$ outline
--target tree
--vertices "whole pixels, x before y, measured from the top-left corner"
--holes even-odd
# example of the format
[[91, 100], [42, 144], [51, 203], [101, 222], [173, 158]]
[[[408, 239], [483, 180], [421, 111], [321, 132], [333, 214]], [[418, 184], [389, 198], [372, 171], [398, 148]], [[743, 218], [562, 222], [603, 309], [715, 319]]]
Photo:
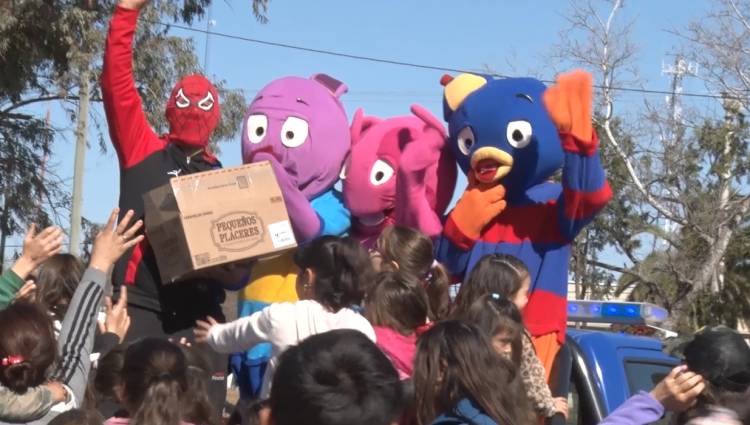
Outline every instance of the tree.
[[[0, 197], [2, 204], [0, 211], [0, 270], [4, 263], [7, 237], [12, 234], [23, 232], [27, 222], [35, 222], [42, 226], [50, 225], [52, 221], [58, 221], [69, 202], [69, 196], [62, 190], [63, 182], [48, 168], [51, 131], [44, 121], [38, 119], [26, 120], [11, 119], [0, 130]], [[26, 143], [15, 143], [22, 139]]]
[[[79, 138], [87, 135], [87, 118], [91, 118], [97, 130], [100, 149], [106, 149], [106, 124], [97, 109], [92, 108], [90, 114], [83, 114], [87, 109], [87, 99], [96, 102], [101, 99], [98, 86], [104, 41], [115, 0], [14, 0], [0, 4], [0, 161], [8, 157], [14, 164], [4, 166], [0, 162], [0, 169], [15, 173], [11, 176], [4, 174], [0, 194], [3, 201], [0, 219], [0, 247], [7, 236], [18, 232], [22, 225], [35, 219], [39, 211], [46, 214], [52, 209], [69, 207], [70, 201], [61, 181], [48, 172], [46, 181], [34, 180], [19, 170], [37, 170], [49, 152], [51, 140], [62, 131], [50, 127], [29, 108], [42, 102], [59, 101], [68, 112], [71, 122], [77, 125]], [[164, 104], [173, 85], [180, 75], [200, 71], [192, 41], [169, 35], [165, 23], [180, 21], [188, 23], [204, 14], [211, 0], [197, 0], [185, 1], [169, 0], [151, 3], [143, 12], [136, 38], [134, 70], [138, 88], [151, 124], [158, 131], [165, 129]], [[216, 85], [222, 97], [222, 121], [215, 134], [214, 142], [233, 139], [239, 130], [246, 106], [245, 98], [241, 92], [226, 89], [224, 81], [217, 81]], [[264, 22], [269, 0], [253, 0], [253, 11], [259, 21]], [[32, 184], [32, 192], [45, 196], [13, 197], [5, 195], [15, 191], [22, 184]], [[25, 201], [43, 199], [44, 204], [32, 209]], [[55, 216], [57, 224], [62, 224], [61, 217]]]
[[[721, 299], [728, 289], [727, 261], [730, 245], [750, 209], [747, 129], [742, 112], [748, 104], [750, 81], [744, 79], [743, 71], [750, 65], [750, 28], [745, 23], [743, 11], [750, 9], [731, 0], [721, 1], [717, 12], [711, 15], [714, 26], [701, 17], [701, 22], [692, 24], [686, 37], [691, 57], [709, 67], [707, 84], [728, 94], [722, 105], [725, 111], [724, 119], [703, 113], [693, 126], [664, 115], [647, 103], [637, 116], [639, 125], [622, 126], [629, 117], [619, 110], [618, 86], [635, 82], [638, 76], [632, 66], [636, 48], [628, 39], [633, 23], [621, 22], [622, 0], [606, 1], [606, 12], [591, 0], [573, 2], [569, 16], [570, 30], [561, 33], [561, 43], [556, 49], [559, 59], [569, 65], [582, 65], [594, 71], [600, 89], [597, 94], [596, 116], [602, 142], [602, 153], [615, 193], [615, 199], [606, 209], [593, 231], [616, 247], [628, 260], [628, 264], [607, 264], [589, 256], [587, 263], [599, 268], [620, 274], [619, 291], [636, 286], [635, 296], [651, 299], [670, 309], [672, 319], [669, 325], [683, 331], [706, 322], [716, 307], [700, 307], [702, 299]], [[652, 242], [652, 250], [646, 249], [644, 242]]]

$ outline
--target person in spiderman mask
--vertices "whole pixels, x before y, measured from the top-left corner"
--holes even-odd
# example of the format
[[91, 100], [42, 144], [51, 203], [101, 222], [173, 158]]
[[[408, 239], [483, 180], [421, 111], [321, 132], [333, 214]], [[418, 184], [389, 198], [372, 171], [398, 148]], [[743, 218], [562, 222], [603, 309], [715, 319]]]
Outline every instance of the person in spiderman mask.
[[[208, 148], [210, 136], [220, 120], [219, 95], [214, 85], [201, 75], [188, 75], [176, 84], [167, 103], [166, 114], [169, 124], [169, 133], [160, 137], [149, 126], [135, 85], [132, 68], [133, 40], [140, 9], [144, 7], [148, 0], [119, 0], [112, 17], [106, 42], [101, 80], [103, 100], [112, 143], [117, 153], [120, 170], [120, 210], [122, 214], [131, 209], [136, 212], [136, 218], [144, 216], [143, 194], [168, 182], [173, 177], [220, 168], [221, 164]], [[221, 306], [224, 300], [224, 286], [234, 273], [214, 273], [210, 276], [197, 276], [174, 285], [162, 285], [153, 250], [145, 239], [116, 263], [112, 275], [114, 298], [118, 297], [122, 285], [128, 286], [128, 310], [131, 317], [131, 326], [125, 342], [148, 336], [171, 338], [176, 341], [184, 337], [192, 341], [192, 329], [196, 321], [205, 317], [224, 318]], [[211, 352], [214, 367], [211, 392], [222, 406], [225, 392], [226, 356]]]

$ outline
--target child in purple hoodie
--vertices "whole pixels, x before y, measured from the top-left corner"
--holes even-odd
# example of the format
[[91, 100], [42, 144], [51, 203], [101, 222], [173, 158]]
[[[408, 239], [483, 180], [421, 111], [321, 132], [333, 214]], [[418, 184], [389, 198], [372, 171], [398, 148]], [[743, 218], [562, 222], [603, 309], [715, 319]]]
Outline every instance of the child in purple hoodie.
[[729, 404], [744, 405], [731, 400], [748, 400], [750, 393], [750, 348], [744, 338], [735, 331], [722, 326], [711, 328], [705, 328], [697, 332], [692, 340], [684, 348], [685, 365], [676, 368], [649, 393], [642, 392], [632, 397], [616, 410], [599, 425], [629, 424], [635, 425], [651, 423], [661, 418], [665, 411], [680, 412], [676, 423], [691, 425], [731, 425], [748, 422], [747, 417], [740, 420], [739, 416], [750, 416], [746, 413], [740, 414], [736, 406], [724, 405]]
[[632, 425], [649, 424], [662, 418], [666, 411], [683, 411], [692, 405], [705, 388], [705, 382], [701, 376], [688, 370], [687, 365], [682, 365], [675, 368], [650, 392], [640, 392], [629, 399], [600, 423], [599, 425]]

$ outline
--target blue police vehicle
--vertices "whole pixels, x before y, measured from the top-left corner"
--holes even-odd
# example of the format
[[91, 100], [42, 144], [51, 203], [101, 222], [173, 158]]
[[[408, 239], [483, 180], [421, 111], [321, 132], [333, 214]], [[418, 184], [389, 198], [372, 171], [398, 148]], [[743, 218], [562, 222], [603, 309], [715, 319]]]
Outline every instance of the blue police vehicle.
[[667, 318], [666, 310], [648, 303], [591, 301], [568, 301], [569, 325], [566, 341], [555, 362], [551, 376], [553, 394], [557, 397], [567, 397], [569, 404], [569, 417], [567, 421], [560, 415], [548, 420], [549, 424], [595, 425], [638, 391], [649, 391], [659, 382], [679, 363], [678, 359], [663, 352], [663, 343], [659, 338], [632, 335], [627, 333], [595, 328], [596, 324], [607, 324], [655, 327]]

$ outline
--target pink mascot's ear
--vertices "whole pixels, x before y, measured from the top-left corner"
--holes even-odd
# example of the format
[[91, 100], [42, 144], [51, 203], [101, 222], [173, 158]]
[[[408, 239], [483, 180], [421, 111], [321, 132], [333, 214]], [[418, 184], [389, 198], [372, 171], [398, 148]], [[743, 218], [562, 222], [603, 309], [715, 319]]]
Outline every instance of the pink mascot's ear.
[[381, 122], [382, 120], [378, 118], [370, 116], [365, 116], [362, 108], [358, 108], [355, 112], [350, 129], [350, 133], [351, 137], [352, 145], [355, 145], [363, 136], [366, 131], [371, 127]]
[[311, 79], [319, 83], [328, 89], [333, 96], [337, 98], [344, 94], [348, 92], [348, 87], [342, 82], [326, 74], [316, 74], [311, 77]]

